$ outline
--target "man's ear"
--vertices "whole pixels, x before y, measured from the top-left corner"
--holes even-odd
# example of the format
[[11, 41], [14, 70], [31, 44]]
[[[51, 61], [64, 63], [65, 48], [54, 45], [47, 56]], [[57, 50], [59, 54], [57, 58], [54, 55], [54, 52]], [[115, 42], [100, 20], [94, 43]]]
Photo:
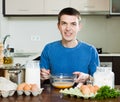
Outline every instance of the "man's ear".
[[59, 30], [59, 23], [57, 23], [57, 26]]

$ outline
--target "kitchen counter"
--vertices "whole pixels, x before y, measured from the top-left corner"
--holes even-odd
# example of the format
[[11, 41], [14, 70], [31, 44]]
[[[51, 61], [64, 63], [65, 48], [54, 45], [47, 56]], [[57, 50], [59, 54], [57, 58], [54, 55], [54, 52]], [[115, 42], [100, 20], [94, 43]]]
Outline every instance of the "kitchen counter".
[[[86, 99], [79, 98], [66, 96], [62, 96], [59, 92], [59, 89], [56, 89], [47, 84], [43, 86], [44, 88], [43, 92], [41, 93], [42, 94], [34, 97], [35, 96], [24, 96], [26, 95], [17, 96], [17, 94], [15, 94], [15, 95], [11, 97], [5, 98], [0, 97], [0, 102], [83, 102], [81, 101], [88, 102], [120, 102], [120, 97], [111, 99], [101, 100]], [[120, 88], [120, 85], [117, 85], [119, 86], [115, 86], [118, 88]]]
[[103, 54], [99, 54], [99, 56], [120, 56], [120, 53], [101, 53]]
[[35, 59], [36, 58], [41, 55], [39, 54], [41, 53], [36, 53], [38, 52], [34, 53], [15, 53], [14, 58], [14, 66], [16, 63], [20, 63], [22, 65], [26, 64], [26, 61]]

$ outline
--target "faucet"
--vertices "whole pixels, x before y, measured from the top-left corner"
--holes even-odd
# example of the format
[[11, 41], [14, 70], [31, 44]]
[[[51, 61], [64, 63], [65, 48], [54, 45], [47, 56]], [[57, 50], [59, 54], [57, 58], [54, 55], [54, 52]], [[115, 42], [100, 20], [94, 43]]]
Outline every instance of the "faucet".
[[5, 43], [8, 37], [10, 37], [10, 35], [6, 35], [3, 40], [3, 45], [5, 45]]
[[10, 35], [6, 35], [3, 40], [4, 52], [4, 54], [6, 54], [9, 47], [9, 44], [6, 45], [6, 41], [9, 36], [10, 38]]

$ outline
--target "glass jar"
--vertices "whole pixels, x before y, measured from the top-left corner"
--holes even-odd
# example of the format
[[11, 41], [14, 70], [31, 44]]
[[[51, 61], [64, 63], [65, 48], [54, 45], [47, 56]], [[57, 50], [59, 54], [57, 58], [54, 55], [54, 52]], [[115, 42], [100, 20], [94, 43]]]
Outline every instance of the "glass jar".
[[93, 75], [94, 80], [93, 83], [94, 85], [98, 85], [99, 87], [104, 86], [106, 85], [112, 87], [110, 88], [114, 88], [114, 78], [115, 80], [114, 76], [114, 72], [112, 72], [112, 68], [110, 67], [97, 67], [97, 69], [95, 73]]
[[4, 64], [13, 64], [13, 63], [14, 59], [13, 61], [14, 53], [14, 49], [12, 48], [8, 48], [4, 56]]
[[25, 71], [25, 82], [31, 84], [37, 84], [39, 88], [41, 88], [40, 83], [40, 72], [39, 61], [28, 61], [27, 60], [26, 64], [25, 68], [26, 66]]

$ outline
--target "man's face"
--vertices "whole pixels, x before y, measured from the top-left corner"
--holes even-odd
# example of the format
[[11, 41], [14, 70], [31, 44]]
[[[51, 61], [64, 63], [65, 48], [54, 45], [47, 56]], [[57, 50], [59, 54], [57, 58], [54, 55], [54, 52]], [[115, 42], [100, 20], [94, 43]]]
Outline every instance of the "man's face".
[[58, 23], [58, 28], [60, 31], [62, 36], [62, 40], [67, 41], [68, 41], [68, 42], [76, 39], [77, 34], [80, 29], [80, 25], [78, 17], [73, 15], [62, 15], [60, 19], [60, 23]]

